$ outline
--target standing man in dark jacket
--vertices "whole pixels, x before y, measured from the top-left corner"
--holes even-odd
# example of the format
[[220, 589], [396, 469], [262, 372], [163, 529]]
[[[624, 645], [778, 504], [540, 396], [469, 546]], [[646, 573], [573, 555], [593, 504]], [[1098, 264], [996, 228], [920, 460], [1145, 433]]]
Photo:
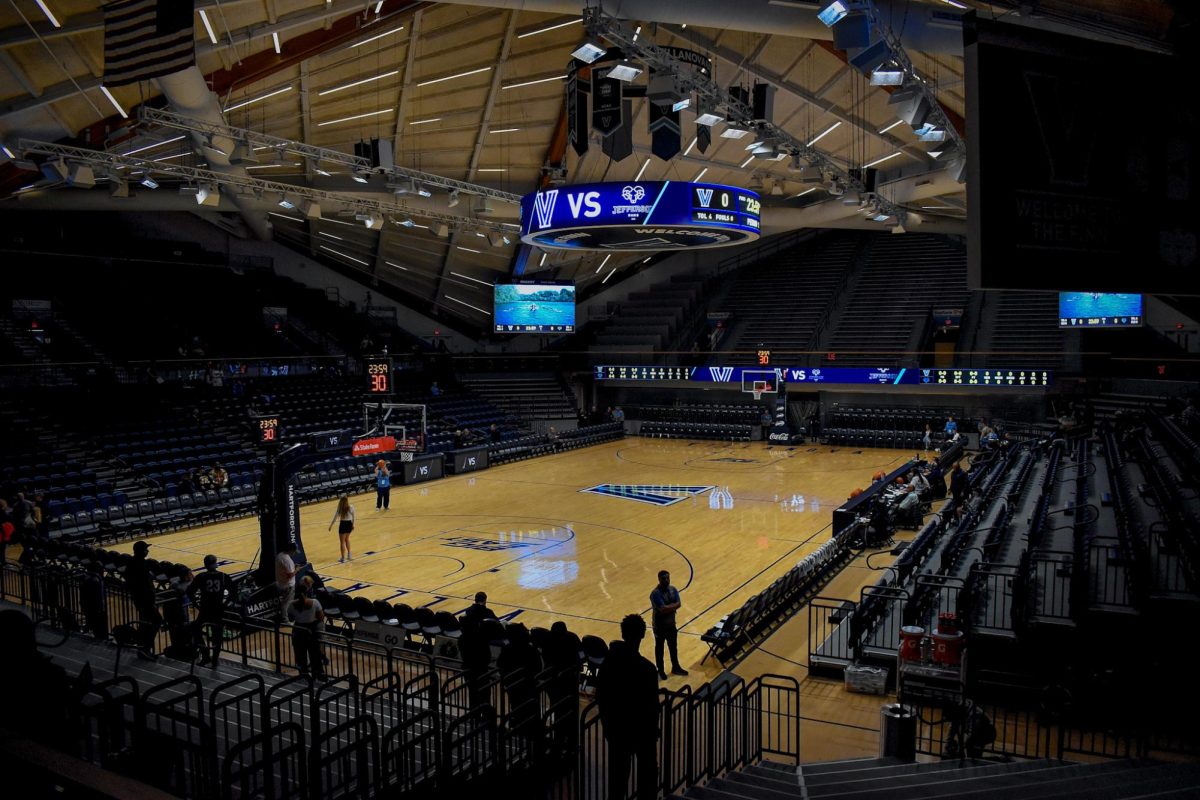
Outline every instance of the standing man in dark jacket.
[[670, 576], [668, 571], [664, 570], [658, 573], [659, 583], [650, 595], [653, 615], [653, 629], [655, 640], [655, 658], [660, 680], [667, 680], [664, 664], [664, 643], [668, 647], [673, 668], [671, 674], [685, 676], [689, 673], [680, 666], [678, 659], [676, 613], [682, 604], [678, 590], [670, 584]]
[[961, 462], [956, 462], [950, 477], [950, 491], [956, 504], [961, 507], [965, 503], [969, 496], [970, 492], [970, 487], [967, 473], [962, 469]]
[[638, 652], [646, 631], [645, 621], [638, 615], [630, 614], [621, 621], [622, 641], [611, 643], [609, 653], [598, 676], [596, 696], [605, 739], [608, 745], [608, 800], [625, 800], [632, 757], [637, 759], [637, 797], [654, 799], [658, 791], [657, 745], [659, 733], [659, 710], [657, 685], [654, 666]]
[[124, 579], [132, 601], [142, 624], [139, 656], [149, 660], [155, 660], [153, 649], [155, 639], [162, 624], [162, 618], [157, 609], [157, 595], [154, 583], [146, 558], [149, 546], [145, 541], [136, 541], [133, 546], [133, 558], [125, 568]]

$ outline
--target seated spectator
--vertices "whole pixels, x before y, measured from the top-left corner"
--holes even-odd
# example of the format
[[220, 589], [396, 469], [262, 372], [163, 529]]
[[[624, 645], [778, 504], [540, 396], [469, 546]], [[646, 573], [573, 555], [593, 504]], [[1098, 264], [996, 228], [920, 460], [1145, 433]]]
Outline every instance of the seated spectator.
[[196, 484], [194, 476], [194, 471], [189, 471], [184, 476], [180, 482], [178, 488], [179, 494], [190, 494], [197, 490]]
[[945, 422], [944, 431], [947, 436], [951, 436], [958, 432], [958, 426], [953, 416], [949, 416], [946, 423]]
[[618, 406], [613, 408], [612, 415], [612, 421], [616, 423], [623, 423], [625, 419], [625, 414], [623, 410]]
[[556, 429], [552, 426], [550, 426], [547, 431], [547, 437], [553, 451], [557, 451], [559, 443], [559, 435]]
[[923, 474], [919, 471], [914, 471], [910, 482], [913, 492], [917, 494], [922, 502], [928, 502], [931, 498], [931, 485]]
[[212, 482], [215, 488], [223, 488], [227, 486], [229, 482], [229, 477], [227, 471], [222, 467], [224, 466], [218, 464], [214, 469], [212, 475]]
[[429, 390], [429, 394], [433, 397], [438, 397], [442, 395], [442, 391], [439, 386], [437, 381], [433, 381], [431, 385]]
[[918, 529], [924, 520], [921, 511], [921, 500], [914, 486], [909, 486], [903, 498], [897, 507], [897, 518], [898, 524], [904, 524]]
[[213, 488], [212, 477], [211, 470], [207, 467], [203, 467], [197, 474], [196, 484], [199, 490], [202, 491]]
[[502, 434], [496, 423], [492, 423], [489, 428], [490, 439], [492, 443], [499, 443], [502, 439]]

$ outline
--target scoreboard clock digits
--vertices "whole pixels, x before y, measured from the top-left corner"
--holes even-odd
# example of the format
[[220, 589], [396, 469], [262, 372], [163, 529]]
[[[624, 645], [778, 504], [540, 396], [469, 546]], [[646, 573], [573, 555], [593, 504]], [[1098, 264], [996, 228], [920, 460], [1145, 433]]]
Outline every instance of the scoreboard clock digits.
[[278, 416], [272, 415], [258, 417], [256, 421], [257, 425], [257, 435], [259, 444], [274, 444], [279, 441], [280, 431], [280, 420]]
[[373, 358], [366, 361], [367, 393], [371, 395], [390, 395], [392, 391], [392, 363], [390, 358]]

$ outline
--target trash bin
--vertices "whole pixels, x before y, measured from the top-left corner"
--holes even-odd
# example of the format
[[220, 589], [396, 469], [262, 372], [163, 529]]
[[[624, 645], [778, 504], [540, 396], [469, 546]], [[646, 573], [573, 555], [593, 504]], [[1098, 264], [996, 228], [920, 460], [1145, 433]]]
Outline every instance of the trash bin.
[[916, 749], [916, 714], [912, 708], [899, 704], [887, 704], [881, 708], [880, 757], [894, 757], [906, 761], [915, 761]]

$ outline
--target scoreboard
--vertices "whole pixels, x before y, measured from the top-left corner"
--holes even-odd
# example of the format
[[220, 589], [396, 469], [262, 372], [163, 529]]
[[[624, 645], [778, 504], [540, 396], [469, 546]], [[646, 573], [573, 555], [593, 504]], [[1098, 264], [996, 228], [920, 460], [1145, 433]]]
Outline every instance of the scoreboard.
[[595, 380], [668, 381], [689, 381], [696, 368], [688, 367], [616, 366], [597, 366], [595, 370]]
[[763, 380], [772, 385], [772, 377], [793, 387], [809, 384], [848, 385], [939, 386], [1004, 388], [1049, 388], [1054, 381], [1050, 370], [1014, 368], [1010, 369], [974, 368], [966, 369], [879, 367], [774, 367], [770, 368], [731, 366], [688, 367], [678, 366], [596, 366], [593, 377], [599, 381], [633, 381], [637, 382], [686, 381], [709, 383], [736, 384], [744, 389], [754, 381]]
[[920, 369], [920, 384], [927, 385], [969, 386], [1003, 386], [1046, 387], [1050, 386], [1051, 372], [1046, 370], [1002, 369]]

